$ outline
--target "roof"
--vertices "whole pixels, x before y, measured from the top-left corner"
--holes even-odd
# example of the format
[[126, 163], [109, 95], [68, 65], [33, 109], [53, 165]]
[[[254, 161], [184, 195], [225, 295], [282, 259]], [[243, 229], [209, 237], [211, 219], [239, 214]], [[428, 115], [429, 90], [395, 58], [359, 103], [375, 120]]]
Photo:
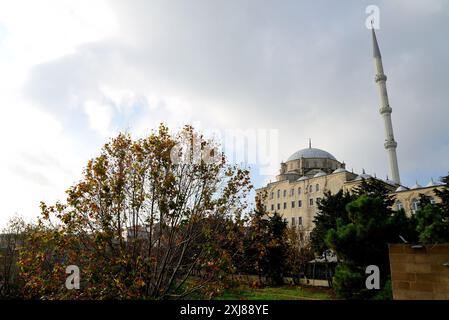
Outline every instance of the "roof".
[[339, 168], [334, 171], [332, 172], [335, 173], [347, 172], [347, 170], [343, 168]]
[[314, 148], [308, 148], [297, 151], [289, 157], [287, 161], [291, 161], [300, 159], [301, 158], [320, 158], [336, 160], [336, 159], [333, 155], [326, 151], [320, 149]]

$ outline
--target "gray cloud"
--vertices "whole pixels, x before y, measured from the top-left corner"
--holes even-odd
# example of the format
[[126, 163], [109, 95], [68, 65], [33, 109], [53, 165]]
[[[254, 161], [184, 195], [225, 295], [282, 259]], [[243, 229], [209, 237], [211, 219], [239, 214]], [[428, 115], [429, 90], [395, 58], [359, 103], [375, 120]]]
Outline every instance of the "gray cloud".
[[378, 109], [379, 101], [374, 81], [369, 30], [364, 27], [366, 6], [377, 2], [381, 10], [381, 28], [378, 35], [387, 75], [396, 137], [399, 143], [398, 154], [404, 182], [410, 184], [416, 179], [426, 179], [448, 172], [449, 147], [448, 110], [449, 92], [449, 43], [445, 41], [449, 8], [445, 2], [435, 0], [424, 6], [418, 1], [349, 1], [334, 3], [327, 1], [194, 1], [117, 1], [112, 3], [120, 25], [121, 35], [115, 38], [82, 46], [72, 55], [35, 67], [24, 90], [29, 99], [65, 121], [67, 127], [73, 130], [87, 130], [87, 121], [79, 105], [90, 98], [111, 104], [101, 91], [102, 86], [130, 88], [140, 97], [136, 113], [125, 121], [121, 120], [122, 113], [115, 113], [114, 124], [120, 128], [136, 125], [152, 119], [148, 126], [172, 116], [162, 101], [156, 106], [145, 100], [145, 95], [175, 96], [191, 103], [192, 108], [189, 120], [222, 127], [263, 128], [279, 128], [281, 137], [281, 157], [285, 159], [297, 149], [305, 147], [309, 137], [313, 137], [314, 145], [329, 151], [358, 171], [363, 168], [382, 177], [388, 172], [386, 157], [383, 148], [383, 128]]

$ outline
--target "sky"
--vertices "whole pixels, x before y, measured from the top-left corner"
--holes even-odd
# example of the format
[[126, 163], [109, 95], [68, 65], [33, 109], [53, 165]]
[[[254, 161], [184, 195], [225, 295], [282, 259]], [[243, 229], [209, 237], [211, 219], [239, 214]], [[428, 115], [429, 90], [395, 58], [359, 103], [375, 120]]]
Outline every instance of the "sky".
[[39, 0], [0, 0], [0, 174], [0, 228], [12, 215], [20, 215], [29, 220], [39, 215], [39, 201], [51, 203], [65, 199], [65, 190], [81, 179], [82, 170], [89, 159], [98, 155], [103, 144], [120, 131], [126, 131], [137, 137], [144, 136], [164, 121], [173, 131], [188, 123], [201, 130], [244, 130], [277, 133], [278, 142], [270, 154], [277, 164], [269, 172], [260, 170], [256, 163], [250, 167], [254, 185], [259, 188], [277, 173], [278, 163], [299, 149], [306, 148], [310, 137], [314, 147], [324, 149], [346, 163], [348, 170], [363, 171], [385, 178], [388, 172], [387, 156], [383, 147], [384, 137], [383, 122], [379, 113], [379, 98], [375, 83], [370, 30], [366, 29], [367, 5], [377, 5], [379, 10], [377, 34], [386, 73], [402, 183], [409, 187], [417, 181], [425, 186], [431, 178], [437, 179], [449, 172], [449, 46], [448, 35], [449, 3], [444, 0], [327, 1], [217, 0], [172, 1], [126, 0]]

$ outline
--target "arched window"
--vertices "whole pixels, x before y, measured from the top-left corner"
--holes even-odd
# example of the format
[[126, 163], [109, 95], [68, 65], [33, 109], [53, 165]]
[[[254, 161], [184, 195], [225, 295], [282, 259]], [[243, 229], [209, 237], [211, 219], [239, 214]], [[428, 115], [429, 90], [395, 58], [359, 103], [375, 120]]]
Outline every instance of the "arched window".
[[271, 192], [270, 199], [273, 199], [274, 197], [274, 192]]
[[309, 187], [309, 192], [312, 193], [313, 191], [313, 187], [311, 184]]
[[419, 201], [417, 199], [413, 199], [411, 203], [411, 209], [414, 214], [419, 208]]
[[283, 197], [286, 197], [287, 195], [287, 190], [284, 190], [283, 193]]
[[402, 203], [401, 201], [397, 201], [396, 203], [396, 207], [397, 211], [402, 210], [404, 208]]
[[302, 194], [301, 193], [301, 187], [299, 187], [298, 190], [298, 195]]
[[277, 198], [280, 198], [280, 190], [277, 190]]
[[294, 196], [294, 189], [292, 188], [290, 192], [290, 195], [291, 197]]
[[319, 184], [316, 184], [316, 192], [318, 192], [320, 188]]

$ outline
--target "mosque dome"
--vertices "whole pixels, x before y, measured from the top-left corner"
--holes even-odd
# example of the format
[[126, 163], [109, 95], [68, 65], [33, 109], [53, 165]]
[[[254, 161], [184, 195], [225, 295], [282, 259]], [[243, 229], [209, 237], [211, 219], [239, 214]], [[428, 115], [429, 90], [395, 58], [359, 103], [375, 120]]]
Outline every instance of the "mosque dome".
[[310, 179], [306, 176], [303, 176], [301, 177], [296, 181], [304, 181]]
[[316, 158], [329, 159], [336, 160], [336, 159], [333, 155], [326, 151], [320, 149], [314, 148], [307, 148], [298, 151], [293, 154], [288, 158], [287, 162], [289, 161], [298, 160], [301, 158]]

